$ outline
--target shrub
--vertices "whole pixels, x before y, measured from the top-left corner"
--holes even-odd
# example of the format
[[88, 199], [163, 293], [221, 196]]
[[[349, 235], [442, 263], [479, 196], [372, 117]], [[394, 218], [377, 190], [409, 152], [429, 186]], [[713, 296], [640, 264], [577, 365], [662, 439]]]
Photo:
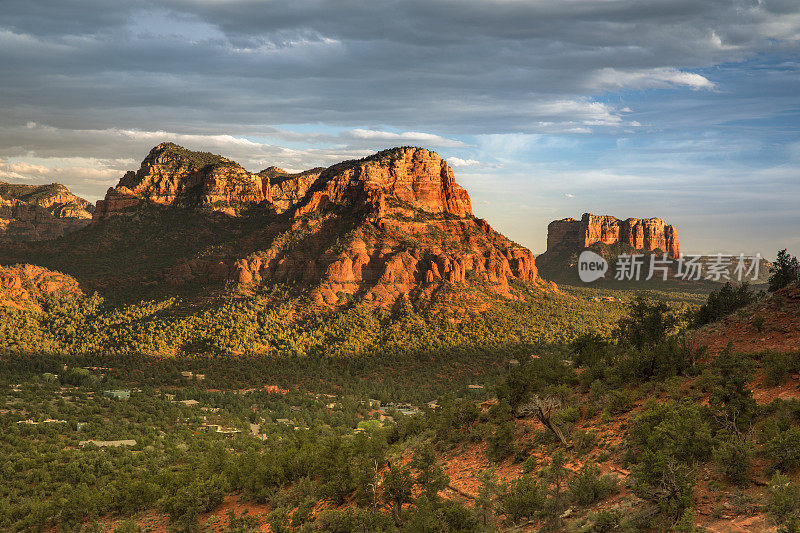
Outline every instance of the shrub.
[[587, 431], [583, 430], [576, 430], [572, 435], [573, 451], [577, 454], [582, 454], [587, 453], [595, 447], [597, 442], [597, 430], [591, 430]]
[[791, 373], [797, 370], [800, 362], [800, 358], [796, 353], [769, 351], [761, 354], [761, 362], [765, 377], [765, 381], [767, 385], [772, 386], [783, 384], [787, 379]]
[[790, 478], [784, 474], [776, 473], [771, 479], [769, 485], [769, 493], [767, 507], [769, 514], [779, 523], [783, 523], [795, 521], [800, 517], [800, 486], [792, 482]]
[[570, 343], [570, 348], [573, 353], [573, 361], [576, 366], [591, 366], [602, 360], [609, 345], [608, 341], [600, 335], [596, 333], [585, 333]]
[[712, 449], [712, 438], [707, 409], [688, 401], [660, 403], [651, 400], [632, 424], [631, 433], [631, 441], [643, 449], [653, 453], [663, 453], [682, 462], [691, 462], [707, 459]]
[[416, 507], [409, 512], [408, 521], [404, 524], [403, 531], [433, 531], [445, 533], [455, 532], [462, 532], [466, 533], [479, 531], [479, 524], [478, 519], [473, 512], [466, 508], [462, 504], [450, 501], [435, 503], [422, 496], [417, 503]]
[[683, 513], [681, 517], [675, 524], [671, 530], [675, 533], [693, 533], [699, 530], [698, 529], [695, 524], [695, 513], [690, 509], [686, 509]]
[[596, 464], [588, 463], [581, 468], [577, 474], [568, 481], [568, 487], [571, 499], [578, 505], [583, 506], [588, 506], [596, 502], [603, 500], [618, 490], [618, 481], [615, 476], [607, 475], [601, 475], [599, 468]]
[[591, 383], [589, 390], [589, 400], [594, 403], [598, 404], [602, 404], [607, 391], [607, 387], [603, 380], [599, 379], [594, 379]]
[[768, 455], [776, 460], [776, 466], [784, 470], [790, 470], [800, 466], [800, 429], [795, 427], [791, 427], [786, 430], [778, 432], [771, 440], [766, 443], [766, 451]]
[[531, 455], [522, 463], [522, 471], [526, 474], [535, 471], [538, 465], [538, 462], [535, 456]]
[[627, 383], [634, 379], [649, 380], [656, 377], [664, 379], [688, 372], [691, 368], [694, 360], [692, 351], [682, 337], [668, 337], [655, 344], [649, 344], [641, 348], [628, 346], [621, 354], [610, 372], [617, 383]]
[[593, 533], [605, 533], [617, 530], [620, 528], [622, 517], [622, 512], [617, 509], [605, 509], [597, 512], [594, 516], [594, 520], [590, 530]]
[[260, 522], [260, 517], [249, 515], [247, 509], [238, 517], [234, 509], [230, 509], [228, 512], [228, 525], [224, 533], [255, 533], [259, 530]]
[[510, 455], [514, 451], [513, 441], [514, 443], [515, 426], [513, 422], [509, 421], [499, 423], [492, 435], [488, 437], [487, 442], [486, 454], [488, 459], [494, 462], [501, 461]]
[[676, 460], [663, 452], [659, 453], [648, 451], [634, 467], [632, 472], [634, 480], [633, 491], [635, 495], [653, 504], [658, 514], [668, 522], [678, 520], [686, 510], [691, 508], [695, 482], [695, 473], [693, 468], [685, 463]]
[[742, 485], [747, 482], [752, 454], [752, 446], [746, 440], [725, 434], [721, 436], [720, 443], [713, 451], [714, 460], [720, 473], [724, 474], [731, 482], [738, 485]]
[[607, 408], [610, 413], [615, 414], [619, 414], [627, 412], [632, 409], [634, 401], [634, 393], [627, 389], [619, 389], [617, 390], [613, 390], [609, 395], [608, 405]]
[[530, 518], [542, 511], [545, 502], [546, 494], [544, 487], [531, 475], [523, 475], [506, 487], [501, 499], [500, 508], [502, 513], [508, 516], [511, 520], [515, 522], [523, 518]]
[[367, 533], [389, 531], [395, 531], [391, 518], [382, 513], [369, 510], [355, 509], [349, 509], [345, 510], [325, 510], [320, 513], [318, 518], [315, 523], [317, 530], [333, 533]]
[[747, 385], [753, 374], [753, 360], [747, 355], [733, 353], [731, 344], [712, 360], [709, 369], [709, 405], [724, 417], [737, 430], [746, 429], [751, 424], [757, 408], [756, 403], [752, 396], [752, 392]]

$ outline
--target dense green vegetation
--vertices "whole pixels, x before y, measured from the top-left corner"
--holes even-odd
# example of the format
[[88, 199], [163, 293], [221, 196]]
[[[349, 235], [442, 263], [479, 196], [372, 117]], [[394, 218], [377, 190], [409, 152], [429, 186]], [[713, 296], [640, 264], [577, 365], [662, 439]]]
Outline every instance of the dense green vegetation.
[[[521, 336], [503, 340], [490, 327], [514, 331], [514, 322], [487, 321], [487, 328], [446, 321], [439, 324], [412, 307], [383, 319], [356, 309], [336, 326], [321, 318], [305, 331], [321, 336], [312, 353], [236, 356], [210, 352], [203, 356], [97, 353], [5, 354], [0, 365], [0, 529], [25, 531], [54, 526], [66, 531], [120, 520], [120, 530], [150, 523], [152, 511], [165, 514], [174, 530], [199, 530], [203, 512], [216, 509], [228, 495], [269, 506], [267, 518], [232, 514], [229, 531], [248, 531], [267, 521], [273, 531], [490, 531], [526, 522], [547, 530], [613, 531], [694, 530], [699, 492], [715, 484], [718, 501], [743, 493], [775, 523], [789, 531], [799, 522], [800, 402], [777, 400], [758, 406], [750, 386], [758, 368], [776, 385], [800, 369], [800, 354], [742, 354], [727, 350], [710, 360], [686, 341], [681, 312], [656, 301], [637, 299], [629, 303], [616, 328], [573, 335], [569, 344], [534, 343]], [[477, 447], [491, 466], [480, 473], [480, 490], [465, 497], [454, 489], [442, 461]], [[44, 310], [54, 331], [66, 331], [86, 304], [57, 300]], [[152, 317], [173, 318], [166, 307], [120, 317], [118, 324], [146, 323]], [[518, 465], [520, 475], [502, 478], [493, 466]], [[136, 440], [115, 448], [80, 443], [88, 441]], [[104, 390], [131, 389], [130, 400], [108, 398]], [[626, 480], [608, 472], [611, 463], [631, 470]], [[422, 410], [401, 412], [400, 401], [416, 403]], [[222, 325], [215, 335], [241, 328], [236, 321]], [[75, 327], [76, 340], [89, 321]], [[479, 403], [494, 395], [489, 409]], [[434, 410], [424, 403], [438, 397]], [[369, 398], [382, 401], [381, 412]], [[542, 423], [530, 431], [529, 420]]]
[[0, 343], [9, 351], [38, 351], [107, 354], [141, 353], [159, 355], [231, 354], [264, 354], [301, 357], [312, 355], [325, 356], [394, 355], [443, 352], [449, 350], [528, 350], [537, 344], [568, 341], [576, 335], [588, 331], [610, 331], [623, 306], [613, 306], [520, 288], [529, 292], [526, 301], [508, 301], [498, 296], [496, 308], [480, 313], [451, 316], [407, 303], [394, 312], [374, 310], [356, 305], [344, 310], [309, 312], [314, 307], [290, 286], [274, 286], [249, 296], [230, 291], [228, 296], [201, 306], [177, 297], [146, 301], [129, 305], [107, 303], [97, 295], [53, 294], [42, 299], [40, 311], [0, 308]]

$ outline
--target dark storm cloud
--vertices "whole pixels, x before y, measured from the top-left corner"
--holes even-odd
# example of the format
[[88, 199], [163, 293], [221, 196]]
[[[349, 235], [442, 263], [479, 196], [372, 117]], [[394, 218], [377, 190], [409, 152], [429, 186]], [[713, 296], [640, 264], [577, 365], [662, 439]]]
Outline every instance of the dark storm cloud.
[[540, 124], [563, 124], [566, 132], [577, 125], [619, 125], [614, 109], [596, 114], [586, 100], [606, 89], [682, 86], [699, 89], [712, 87], [711, 81], [679, 71], [738, 59], [766, 48], [795, 46], [799, 24], [797, 3], [589, 1], [552, 2], [415, 0], [368, 2], [295, 0], [291, 2], [222, 1], [112, 2], [6, 0], [0, 8], [0, 65], [3, 89], [0, 105], [24, 123], [31, 120], [61, 127], [101, 128], [120, 126], [150, 129], [155, 118], [178, 131], [206, 130], [212, 124], [230, 133], [243, 125], [322, 122], [333, 124], [385, 123], [403, 127], [469, 132], [540, 130]]

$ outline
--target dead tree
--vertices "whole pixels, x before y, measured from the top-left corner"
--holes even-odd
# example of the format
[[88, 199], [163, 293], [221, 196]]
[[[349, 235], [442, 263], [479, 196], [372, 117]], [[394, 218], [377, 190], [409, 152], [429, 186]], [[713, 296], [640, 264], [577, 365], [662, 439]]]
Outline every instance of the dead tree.
[[517, 413], [522, 416], [528, 416], [533, 415], [547, 428], [554, 433], [561, 443], [566, 448], [570, 448], [571, 444], [566, 439], [561, 429], [551, 421], [551, 417], [561, 409], [562, 403], [559, 399], [551, 396], [542, 397], [534, 395], [529, 402], [519, 406], [517, 409]]

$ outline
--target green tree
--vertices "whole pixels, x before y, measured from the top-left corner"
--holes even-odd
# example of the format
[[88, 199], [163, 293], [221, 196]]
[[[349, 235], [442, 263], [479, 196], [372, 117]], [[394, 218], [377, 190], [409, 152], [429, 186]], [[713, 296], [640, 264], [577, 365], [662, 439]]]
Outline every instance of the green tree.
[[750, 288], [747, 282], [734, 286], [729, 282], [717, 291], [712, 291], [709, 295], [706, 302], [699, 307], [694, 316], [694, 326], [700, 326], [714, 322], [755, 301], [756, 296]]
[[426, 444], [417, 450], [411, 462], [411, 466], [418, 471], [415, 481], [420, 487], [424, 495], [432, 502], [437, 502], [439, 499], [438, 493], [446, 487], [449, 482], [449, 478], [438, 464], [434, 449], [430, 444]]
[[401, 513], [403, 504], [408, 503], [412, 503], [413, 486], [414, 482], [410, 473], [407, 469], [400, 467], [392, 467], [391, 464], [388, 471], [384, 474], [382, 486], [383, 492], [382, 496], [385, 502], [390, 506], [397, 525], [401, 525]]
[[621, 345], [629, 345], [640, 350], [644, 348], [654, 346], [666, 339], [669, 333], [673, 331], [677, 323], [677, 317], [665, 302], [652, 302], [642, 297], [637, 297], [629, 306], [628, 315], [619, 320], [616, 336]]
[[796, 257], [790, 255], [785, 248], [777, 253], [777, 258], [770, 269], [771, 273], [769, 280], [769, 291], [773, 292], [778, 290], [798, 281], [800, 278], [800, 265]]
[[710, 362], [711, 387], [709, 393], [709, 406], [717, 412], [731, 431], [738, 433], [748, 428], [752, 422], [757, 409], [757, 405], [747, 384], [752, 378], [754, 362], [750, 357], [734, 352], [730, 344]]

